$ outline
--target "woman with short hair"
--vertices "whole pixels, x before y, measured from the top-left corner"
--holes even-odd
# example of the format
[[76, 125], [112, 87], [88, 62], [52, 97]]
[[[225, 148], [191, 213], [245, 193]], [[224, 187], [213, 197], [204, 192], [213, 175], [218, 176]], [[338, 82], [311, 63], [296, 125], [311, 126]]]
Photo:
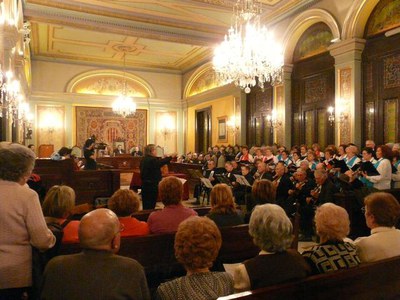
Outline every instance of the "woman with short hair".
[[210, 194], [211, 208], [209, 214], [207, 214], [207, 217], [214, 221], [217, 225], [219, 227], [240, 225], [244, 223], [243, 216], [236, 208], [231, 188], [225, 184], [218, 184], [213, 187]]
[[42, 250], [50, 249], [55, 243], [55, 237], [47, 227], [39, 201], [38, 194], [29, 188], [26, 182], [30, 176], [35, 164], [35, 154], [27, 147], [17, 144], [2, 143], [0, 147], [0, 192], [1, 196], [0, 217], [0, 299], [22, 299], [22, 296], [28, 291], [32, 284], [32, 246]]
[[371, 235], [367, 237], [361, 237], [356, 240], [357, 252], [362, 262], [372, 262], [400, 255], [400, 230], [395, 228], [399, 221], [400, 217], [400, 205], [397, 199], [391, 194], [383, 192], [377, 192], [369, 195], [364, 199], [366, 224], [371, 230]]
[[217, 256], [222, 243], [220, 232], [214, 222], [205, 217], [199, 217], [191, 217], [181, 223], [175, 236], [175, 255], [177, 259], [186, 269], [187, 275], [177, 279], [161, 284], [157, 290], [156, 298], [164, 300], [189, 299], [193, 300], [216, 299], [233, 293], [233, 281], [230, 275], [224, 272], [210, 272], [210, 269]]
[[317, 208], [315, 218], [316, 228], [316, 232], [320, 239], [320, 244], [311, 248], [311, 250], [302, 253], [312, 268], [314, 274], [323, 273], [354, 267], [360, 264], [360, 260], [356, 253], [355, 245], [344, 241], [350, 230], [350, 222], [348, 214], [345, 209], [332, 203], [326, 203]]
[[63, 231], [62, 240], [63, 243], [79, 243], [78, 230], [79, 224], [80, 222], [76, 220], [73, 221], [69, 220], [70, 215], [72, 210], [75, 206], [75, 191], [71, 187], [64, 185], [56, 185], [51, 187], [47, 193], [44, 201], [42, 207], [45, 218], [47, 224], [58, 224], [63, 227]]
[[303, 278], [310, 272], [310, 268], [298, 252], [289, 248], [292, 242], [293, 237], [292, 232], [292, 224], [284, 211], [280, 206], [273, 204], [263, 204], [255, 207], [250, 219], [249, 228], [249, 233], [253, 238], [254, 244], [261, 249], [259, 255], [246, 261], [235, 269], [234, 273], [235, 291], [242, 291], [264, 287], [273, 285], [291, 280]]
[[112, 210], [118, 217], [120, 222], [124, 229], [121, 233], [121, 237], [136, 236], [141, 236], [149, 234], [149, 227], [147, 223], [141, 221], [131, 216], [136, 212], [138, 212], [140, 204], [140, 200], [137, 194], [131, 190], [119, 189], [112, 195], [108, 202], [108, 208]]
[[159, 190], [160, 198], [165, 207], [160, 211], [152, 212], [149, 216], [147, 224], [148, 223], [151, 233], [171, 233], [176, 231], [181, 222], [191, 216], [197, 215], [197, 212], [190, 208], [185, 207], [181, 202], [182, 199], [183, 187], [182, 181], [178, 178], [173, 176], [169, 176], [163, 178], [159, 185]]

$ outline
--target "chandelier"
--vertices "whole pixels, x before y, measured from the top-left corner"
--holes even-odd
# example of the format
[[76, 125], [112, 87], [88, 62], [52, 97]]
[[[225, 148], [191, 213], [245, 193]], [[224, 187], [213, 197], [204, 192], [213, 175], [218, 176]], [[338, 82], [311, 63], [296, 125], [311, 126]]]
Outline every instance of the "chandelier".
[[218, 79], [227, 84], [233, 82], [247, 93], [257, 84], [264, 89], [264, 82], [270, 82], [272, 86], [281, 83], [282, 79], [283, 54], [281, 46], [274, 39], [273, 34], [260, 24], [261, 7], [261, 3], [254, 0], [238, 0], [233, 9], [233, 23], [223, 41], [215, 50], [214, 54], [213, 63]]
[[0, 116], [13, 119], [15, 120], [18, 119], [18, 111], [20, 104], [22, 101], [22, 96], [20, 93], [20, 82], [13, 78], [13, 74], [10, 70], [5, 73], [0, 69], [0, 108], [1, 106]]
[[126, 51], [124, 51], [123, 62], [124, 60], [123, 79], [123, 83], [122, 90], [120, 94], [114, 101], [112, 104], [112, 111], [116, 114], [120, 115], [125, 118], [126, 117], [135, 113], [136, 111], [136, 104], [131, 97], [128, 96], [127, 81], [125, 75], [126, 60], [125, 59], [126, 55]]

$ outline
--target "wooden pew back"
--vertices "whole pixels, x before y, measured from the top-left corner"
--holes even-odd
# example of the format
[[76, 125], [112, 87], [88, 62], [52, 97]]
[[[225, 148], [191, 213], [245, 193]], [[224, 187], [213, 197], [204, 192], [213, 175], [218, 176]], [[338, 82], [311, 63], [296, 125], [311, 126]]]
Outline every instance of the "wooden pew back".
[[336, 299], [346, 300], [361, 299], [365, 300], [374, 299], [399, 299], [400, 295], [400, 265], [400, 256], [373, 263], [363, 264], [355, 268], [330, 273], [312, 276], [305, 279], [251, 291], [249, 295], [241, 296], [233, 296], [229, 299], [243, 300], [280, 299], [321, 299], [325, 300]]

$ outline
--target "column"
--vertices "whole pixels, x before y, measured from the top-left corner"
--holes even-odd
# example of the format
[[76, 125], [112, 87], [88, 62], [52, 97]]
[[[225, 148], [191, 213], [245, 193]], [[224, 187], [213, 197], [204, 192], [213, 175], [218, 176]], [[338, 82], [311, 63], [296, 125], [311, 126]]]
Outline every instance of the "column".
[[274, 129], [274, 142], [289, 147], [292, 143], [292, 117], [291, 94], [291, 77], [293, 69], [293, 64], [286, 64], [283, 68], [282, 81], [282, 85], [278, 86], [274, 88], [274, 106], [278, 113], [278, 118], [280, 122], [281, 120], [281, 125]]
[[335, 59], [335, 141], [336, 145], [343, 143], [347, 143], [352, 142], [358, 145], [362, 145], [361, 135], [362, 129], [362, 64], [362, 55], [365, 45], [365, 40], [356, 38], [352, 38], [335, 44], [329, 47], [330, 53]]

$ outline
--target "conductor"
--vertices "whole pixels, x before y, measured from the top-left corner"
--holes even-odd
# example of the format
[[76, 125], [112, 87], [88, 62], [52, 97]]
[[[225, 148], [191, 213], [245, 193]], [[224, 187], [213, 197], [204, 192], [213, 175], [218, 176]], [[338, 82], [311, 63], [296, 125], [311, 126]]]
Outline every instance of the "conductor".
[[158, 183], [162, 180], [161, 170], [160, 168], [164, 165], [169, 164], [172, 158], [171, 156], [166, 157], [162, 159], [158, 159], [156, 156], [156, 146], [153, 144], [148, 144], [144, 149], [144, 157], [140, 164], [140, 171], [142, 183], [142, 197], [143, 209], [153, 209], [155, 208], [158, 195]]

